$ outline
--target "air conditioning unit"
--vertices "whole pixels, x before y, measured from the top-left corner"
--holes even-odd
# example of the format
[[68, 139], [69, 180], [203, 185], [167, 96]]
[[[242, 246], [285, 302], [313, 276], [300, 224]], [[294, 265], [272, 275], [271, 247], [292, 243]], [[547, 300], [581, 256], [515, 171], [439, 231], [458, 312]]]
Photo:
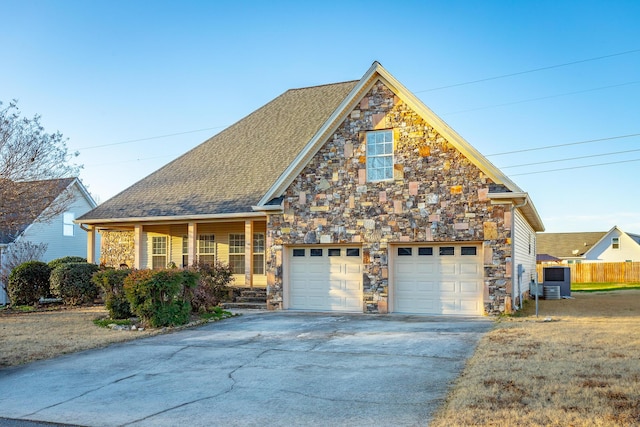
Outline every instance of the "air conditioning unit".
[[560, 297], [571, 297], [571, 287], [570, 267], [564, 267], [552, 266], [552, 267], [543, 267], [543, 287], [552, 286], [558, 286], [560, 290]]

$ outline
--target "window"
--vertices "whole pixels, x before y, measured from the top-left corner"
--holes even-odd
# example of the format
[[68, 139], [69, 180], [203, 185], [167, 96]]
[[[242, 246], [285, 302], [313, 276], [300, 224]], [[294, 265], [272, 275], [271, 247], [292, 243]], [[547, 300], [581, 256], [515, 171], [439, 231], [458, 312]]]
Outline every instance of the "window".
[[234, 274], [245, 274], [245, 234], [229, 234], [229, 264]]
[[261, 275], [265, 274], [265, 233], [253, 233], [253, 274]]
[[198, 237], [198, 262], [202, 264], [213, 266], [215, 263], [215, 236], [212, 234], [200, 234]]
[[313, 257], [322, 257], [323, 255], [323, 249], [313, 248], [315, 249], [310, 249], [310, 256]]
[[75, 218], [75, 214], [71, 212], [66, 212], [64, 213], [63, 214], [63, 236], [67, 236], [72, 237], [74, 236], [74, 224], [73, 222]]
[[331, 257], [335, 256], [339, 256], [341, 255], [341, 251], [340, 248], [331, 248], [329, 249], [328, 250], [328, 256]]
[[461, 249], [461, 255], [465, 256], [473, 256], [477, 255], [477, 248], [475, 247], [467, 247], [463, 246]]
[[400, 256], [411, 256], [412, 254], [412, 248], [408, 247], [399, 247], [397, 251], [399, 257]]
[[439, 255], [442, 256], [450, 256], [455, 254], [455, 248], [453, 247], [440, 247], [439, 250]]
[[305, 255], [305, 249], [293, 249], [293, 256], [296, 257], [304, 257]]
[[167, 236], [153, 236], [152, 239], [152, 266], [153, 270], [165, 268], [167, 265]]
[[620, 244], [618, 236], [611, 239], [612, 245], [612, 249], [618, 249], [620, 248]]
[[393, 179], [393, 132], [390, 130], [383, 131], [367, 132], [366, 137], [366, 159], [367, 181], [380, 181]]
[[182, 267], [184, 268], [188, 267], [188, 237], [187, 235], [183, 235], [182, 240]]
[[418, 248], [418, 255], [421, 256], [432, 256], [433, 254], [433, 248], [431, 247], [422, 247]]
[[360, 249], [358, 248], [347, 248], [346, 253], [347, 256], [350, 257], [359, 257], [360, 255]]

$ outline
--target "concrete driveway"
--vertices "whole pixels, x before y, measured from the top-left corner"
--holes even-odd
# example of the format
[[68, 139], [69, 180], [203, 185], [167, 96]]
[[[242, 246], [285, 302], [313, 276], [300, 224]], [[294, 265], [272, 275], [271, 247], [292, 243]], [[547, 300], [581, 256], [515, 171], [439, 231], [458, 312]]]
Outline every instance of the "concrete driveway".
[[249, 314], [196, 328], [69, 355], [20, 367], [0, 370], [0, 419], [0, 425], [14, 425], [12, 420], [29, 420], [87, 426], [198, 426], [329, 425], [352, 426], [379, 425], [425, 425], [446, 396], [448, 388], [458, 375], [483, 333], [491, 327], [491, 319], [358, 314], [354, 315], [265, 312]]

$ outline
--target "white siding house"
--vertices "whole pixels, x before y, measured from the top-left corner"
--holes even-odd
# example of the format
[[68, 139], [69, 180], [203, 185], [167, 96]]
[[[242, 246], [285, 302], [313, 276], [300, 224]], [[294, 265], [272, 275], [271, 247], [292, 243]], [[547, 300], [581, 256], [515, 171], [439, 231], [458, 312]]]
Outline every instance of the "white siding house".
[[585, 253], [582, 262], [636, 262], [640, 261], [640, 236], [624, 232], [615, 226]]
[[[97, 206], [96, 203], [78, 178], [70, 179], [65, 189], [73, 193], [73, 201], [63, 213], [46, 222], [37, 220], [30, 224], [12, 241], [7, 241], [0, 243], [0, 266], [2, 265], [4, 254], [10, 249], [12, 244], [19, 241], [37, 244], [45, 243], [48, 247], [41, 260], [46, 262], [65, 256], [74, 256], [87, 257], [87, 233], [74, 220]], [[4, 290], [4, 283], [0, 288], [0, 304], [7, 304], [7, 296]]]

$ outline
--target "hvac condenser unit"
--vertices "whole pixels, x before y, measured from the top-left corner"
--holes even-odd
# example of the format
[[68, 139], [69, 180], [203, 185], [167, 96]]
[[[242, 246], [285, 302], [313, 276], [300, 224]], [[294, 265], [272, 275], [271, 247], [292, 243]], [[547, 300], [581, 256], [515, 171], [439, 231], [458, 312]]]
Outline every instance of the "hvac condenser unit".
[[571, 288], [570, 267], [543, 267], [543, 287], [551, 286], [555, 286], [559, 287], [560, 291], [560, 297], [567, 297], [571, 296]]

